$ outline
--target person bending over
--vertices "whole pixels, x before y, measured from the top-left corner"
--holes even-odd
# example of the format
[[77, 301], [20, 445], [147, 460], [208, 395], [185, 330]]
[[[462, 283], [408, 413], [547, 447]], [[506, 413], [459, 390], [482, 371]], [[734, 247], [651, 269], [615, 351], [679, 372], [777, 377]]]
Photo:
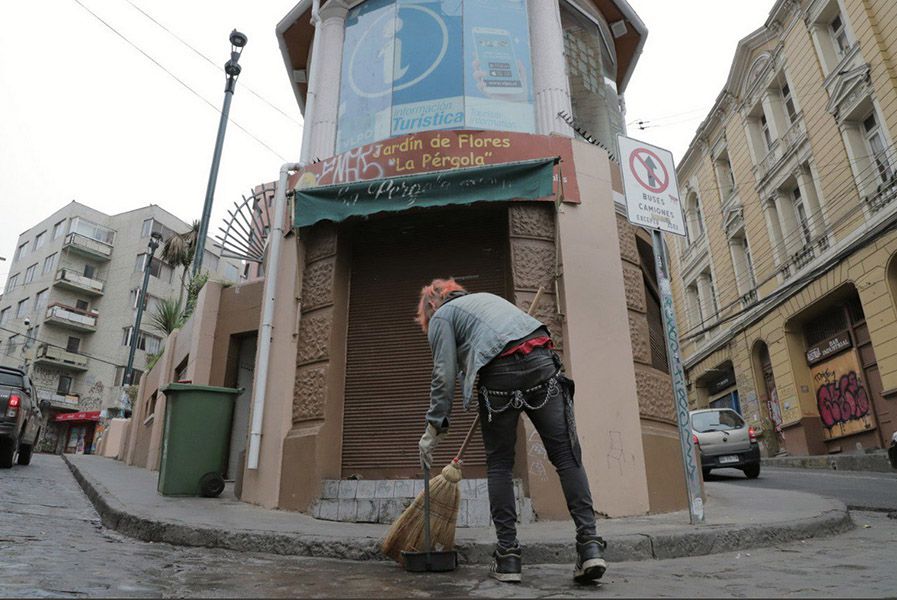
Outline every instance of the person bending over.
[[545, 325], [501, 297], [488, 293], [469, 293], [453, 279], [435, 279], [421, 290], [416, 320], [428, 337], [433, 359], [433, 367], [426, 430], [419, 443], [421, 465], [430, 468], [434, 449], [448, 431], [456, 381], [460, 374], [465, 410], [470, 407], [475, 378], [479, 373], [478, 403], [487, 462], [488, 486], [491, 514], [498, 540], [490, 575], [501, 582], [521, 582], [522, 555], [516, 529], [516, 508], [512, 477], [518, 420], [521, 413], [525, 412], [542, 439], [549, 458], [557, 471], [570, 514], [576, 526], [577, 559], [573, 578], [580, 583], [599, 579], [607, 569], [603, 554], [607, 544], [596, 533], [595, 514], [576, 430], [573, 409], [573, 382], [564, 375], [560, 359], [554, 351], [550, 333]]

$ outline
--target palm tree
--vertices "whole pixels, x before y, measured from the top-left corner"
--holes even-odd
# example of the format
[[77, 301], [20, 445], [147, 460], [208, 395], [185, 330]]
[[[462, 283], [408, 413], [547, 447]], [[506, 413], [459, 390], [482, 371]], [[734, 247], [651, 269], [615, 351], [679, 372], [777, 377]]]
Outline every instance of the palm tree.
[[179, 329], [183, 324], [186, 318], [181, 300], [176, 301], [172, 298], [165, 298], [157, 302], [152, 313], [150, 315], [150, 325], [159, 332], [164, 333], [166, 337], [172, 333], [175, 329]]
[[174, 234], [165, 241], [161, 253], [161, 258], [175, 268], [179, 266], [182, 268], [180, 289], [178, 299], [178, 304], [182, 304], [184, 292], [187, 290], [186, 277], [193, 260], [201, 222], [194, 220], [188, 232]]

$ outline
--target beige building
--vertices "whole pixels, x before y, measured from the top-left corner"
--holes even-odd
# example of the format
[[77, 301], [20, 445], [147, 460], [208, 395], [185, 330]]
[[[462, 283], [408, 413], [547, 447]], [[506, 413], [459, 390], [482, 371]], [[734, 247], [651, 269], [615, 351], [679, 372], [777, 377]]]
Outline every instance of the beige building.
[[[120, 407], [123, 379], [151, 232], [159, 233], [164, 238], [188, 231], [189, 225], [155, 204], [110, 216], [73, 200], [19, 236], [0, 306], [0, 364], [28, 369], [41, 400], [48, 402], [48, 423], [43, 429], [45, 450], [88, 451], [92, 444], [92, 431], [102, 409]], [[178, 298], [181, 270], [162, 262], [157, 251], [151, 266], [144, 315], [134, 363], [138, 378], [146, 368], [147, 356], [162, 352], [164, 335], [150, 327], [149, 318], [160, 298]], [[217, 278], [234, 281], [240, 277], [237, 261], [219, 259], [209, 242], [203, 266]]]
[[679, 165], [678, 176], [688, 229], [688, 238], [672, 240], [673, 288], [682, 331], [683, 358], [693, 406], [735, 406], [760, 430], [767, 453], [822, 454], [881, 447], [897, 427], [897, 277], [895, 220], [897, 216], [894, 137], [897, 127], [897, 5], [889, 0], [778, 0], [764, 25], [739, 43], [727, 83]]
[[[197, 383], [247, 387], [237, 402], [228, 468], [242, 500], [267, 507], [307, 512], [324, 519], [386, 523], [401, 511], [420, 474], [417, 446], [424, 424], [432, 366], [427, 340], [412, 320], [419, 289], [435, 277], [455, 276], [472, 291], [496, 292], [526, 310], [537, 297], [534, 313], [550, 327], [576, 388], [577, 426], [598, 512], [613, 517], [683, 509], [687, 501], [649, 237], [625, 221], [619, 167], [609, 152], [624, 121], [622, 98], [648, 31], [625, 0], [471, 0], [418, 7], [393, 0], [330, 0], [313, 16], [313, 1], [303, 0], [276, 27], [286, 68], [305, 122], [301, 161], [283, 168], [262, 282], [203, 290], [195, 317], [169, 346], [173, 348], [144, 379], [121, 457], [132, 464], [158, 470], [163, 448], [164, 384], [183, 375]], [[520, 427], [516, 471], [522, 503], [543, 519], [568, 518], [559, 483], [538, 436], [526, 420]], [[474, 418], [457, 402], [449, 434], [435, 460], [449, 462]], [[479, 434], [465, 457], [465, 478], [484, 477], [485, 455]], [[528, 193], [511, 172], [538, 166], [540, 184]], [[462, 514], [460, 523], [479, 524], [483, 497]], [[291, 202], [284, 231], [275, 223], [286, 194]], [[463, 181], [444, 202], [427, 194], [456, 184]], [[570, 122], [597, 137], [598, 145], [579, 139]], [[472, 59], [496, 64], [476, 76]], [[357, 195], [348, 201], [331, 193]]]

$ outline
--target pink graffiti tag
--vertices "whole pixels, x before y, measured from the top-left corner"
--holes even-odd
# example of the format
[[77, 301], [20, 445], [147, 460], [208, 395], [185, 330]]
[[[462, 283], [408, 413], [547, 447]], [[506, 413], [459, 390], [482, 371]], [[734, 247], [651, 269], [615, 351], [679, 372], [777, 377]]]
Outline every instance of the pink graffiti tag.
[[870, 410], [870, 402], [866, 390], [860, 383], [856, 373], [852, 371], [840, 378], [837, 382], [833, 381], [822, 385], [817, 389], [817, 405], [821, 419], [826, 427], [830, 428], [839, 423], [843, 423], [866, 416]]

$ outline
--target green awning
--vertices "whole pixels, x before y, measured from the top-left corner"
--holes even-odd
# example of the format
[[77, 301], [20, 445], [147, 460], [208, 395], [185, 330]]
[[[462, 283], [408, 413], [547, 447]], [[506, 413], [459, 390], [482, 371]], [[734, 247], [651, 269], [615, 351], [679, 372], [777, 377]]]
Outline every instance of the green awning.
[[470, 204], [481, 201], [504, 201], [516, 199], [538, 199], [552, 196], [555, 158], [534, 160], [436, 172], [295, 190], [294, 227], [304, 227], [323, 221], [339, 222], [354, 216], [365, 216], [383, 212], [396, 212], [419, 207], [433, 207], [457, 204]]

